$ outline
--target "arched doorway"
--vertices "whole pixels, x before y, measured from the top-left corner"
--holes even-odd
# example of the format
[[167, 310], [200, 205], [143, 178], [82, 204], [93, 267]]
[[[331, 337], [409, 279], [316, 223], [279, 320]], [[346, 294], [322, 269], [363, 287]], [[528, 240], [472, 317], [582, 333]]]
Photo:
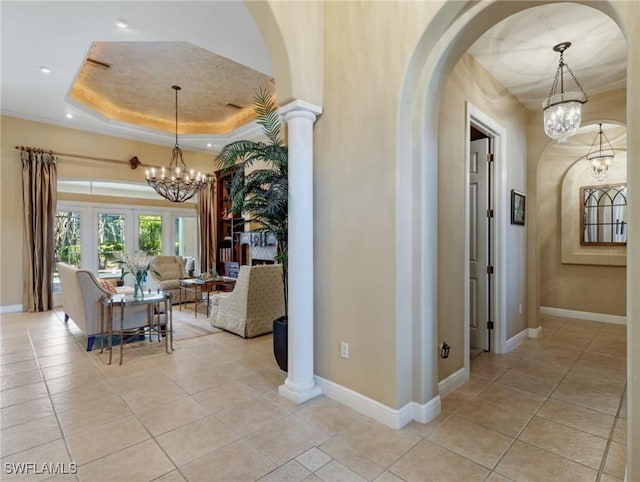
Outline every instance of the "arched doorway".
[[[398, 354], [398, 366], [407, 371], [412, 382], [412, 396], [414, 401], [427, 407], [438, 401], [438, 333], [437, 329], [438, 283], [437, 273], [438, 259], [437, 209], [438, 191], [438, 178], [429, 174], [437, 171], [438, 155], [440, 97], [449, 74], [462, 55], [480, 35], [501, 20], [517, 12], [549, 2], [494, 2], [471, 5], [466, 11], [458, 4], [445, 4], [423, 35], [408, 67], [401, 95], [398, 126], [397, 161], [398, 165], [397, 224], [398, 228], [396, 246], [411, 246], [410, 253], [397, 267], [396, 299], [399, 343], [414, 347], [412, 352]], [[638, 10], [635, 5], [610, 2], [589, 3], [579, 2], [599, 10], [612, 18], [625, 34], [627, 42], [628, 79], [636, 78], [640, 69], [640, 55], [634, 46], [640, 41], [638, 32], [625, 18], [637, 18]], [[640, 152], [639, 126], [640, 88], [635, 82], [627, 82], [627, 125], [629, 130], [628, 145], [630, 159]], [[640, 301], [627, 297], [629, 367], [638, 366], [640, 362]], [[627, 448], [628, 477], [632, 480], [640, 477], [640, 465], [636, 455], [640, 452], [640, 433], [635, 416], [629, 415], [629, 436]], [[538, 261], [535, 251], [528, 249], [527, 265], [532, 287], [529, 291], [528, 319], [536, 319], [539, 304], [537, 271]], [[628, 259], [627, 293], [636, 293], [640, 288], [640, 259], [634, 254]], [[637, 374], [631, 367], [628, 391], [631, 406], [640, 399], [640, 385]], [[640, 178], [640, 168], [629, 164], [628, 175], [630, 191]], [[640, 224], [640, 201], [631, 198], [630, 203], [632, 213], [630, 221]], [[629, 252], [637, 251], [637, 235], [631, 230], [628, 240]], [[534, 193], [537, 181], [535, 172], [529, 172], [527, 183], [530, 193]], [[529, 241], [536, 239], [536, 226], [532, 223], [528, 236]], [[535, 205], [535, 199], [529, 198], [528, 206]], [[408, 292], [405, 286], [413, 286]]]

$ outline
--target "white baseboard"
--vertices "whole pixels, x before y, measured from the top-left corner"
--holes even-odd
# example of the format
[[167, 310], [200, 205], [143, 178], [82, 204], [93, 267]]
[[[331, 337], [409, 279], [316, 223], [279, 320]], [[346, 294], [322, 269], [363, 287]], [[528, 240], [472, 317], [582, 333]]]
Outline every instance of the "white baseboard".
[[541, 334], [542, 330], [542, 328], [543, 327], [539, 326], [536, 328], [529, 328], [528, 331], [528, 337], [531, 338], [539, 338]]
[[439, 395], [438, 395], [425, 404], [419, 404], [416, 402], [412, 402], [413, 408], [413, 419], [421, 423], [428, 423], [441, 413], [441, 399]]
[[577, 311], [558, 308], [541, 306], [540, 311], [541, 314], [547, 314], [553, 316], [563, 317], [608, 323], [626, 325], [627, 321], [626, 316], [613, 315], [600, 313], [596, 313]]
[[466, 376], [464, 367], [449, 376], [443, 380], [439, 382], [438, 386], [439, 390], [439, 394], [442, 399], [444, 397], [462, 385], [467, 381], [467, 376]]
[[22, 304], [18, 304], [16, 305], [8, 305], [0, 306], [0, 314], [9, 313], [23, 312], [24, 310], [23, 306]]
[[520, 332], [512, 337], [506, 340], [505, 345], [504, 344], [505, 349], [504, 353], [508, 353], [521, 343], [528, 337], [529, 333], [528, 329], [525, 329]]
[[403, 427], [414, 419], [422, 423], [426, 423], [434, 418], [440, 413], [440, 398], [437, 397], [423, 405], [412, 402], [409, 403], [399, 409], [394, 409], [368, 397], [343, 386], [315, 375], [316, 384], [320, 386], [324, 395], [337, 401], [379, 422], [392, 428], [399, 429]]

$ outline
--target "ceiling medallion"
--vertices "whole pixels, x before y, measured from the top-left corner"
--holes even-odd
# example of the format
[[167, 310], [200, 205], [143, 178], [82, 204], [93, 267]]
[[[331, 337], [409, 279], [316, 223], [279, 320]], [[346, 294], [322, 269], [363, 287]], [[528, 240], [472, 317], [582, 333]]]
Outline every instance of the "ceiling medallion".
[[175, 145], [172, 151], [171, 159], [167, 168], [163, 167], [156, 173], [156, 168], [146, 169], [146, 180], [149, 185], [154, 188], [156, 192], [169, 201], [179, 203], [189, 200], [210, 182], [210, 177], [199, 172], [195, 173], [191, 170], [187, 172], [186, 165], [183, 159], [183, 154], [178, 144], [178, 92], [181, 88], [175, 85], [171, 88], [175, 90]]
[[[544, 128], [546, 135], [560, 143], [564, 143], [570, 137], [576, 133], [581, 123], [581, 108], [583, 103], [587, 102], [588, 97], [581, 85], [564, 59], [563, 55], [565, 50], [571, 46], [571, 42], [564, 42], [554, 46], [553, 50], [560, 53], [559, 63], [548, 98], [542, 104], [544, 115]], [[564, 72], [565, 68], [580, 91], [564, 92]], [[559, 86], [560, 92], [556, 93]]]

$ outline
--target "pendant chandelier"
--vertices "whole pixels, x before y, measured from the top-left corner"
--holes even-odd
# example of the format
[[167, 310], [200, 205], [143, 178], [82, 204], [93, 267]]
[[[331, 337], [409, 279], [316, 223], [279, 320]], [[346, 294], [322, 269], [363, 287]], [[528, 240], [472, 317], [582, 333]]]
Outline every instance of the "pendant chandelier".
[[155, 168], [146, 169], [146, 182], [160, 195], [169, 201], [179, 203], [184, 202], [190, 199], [208, 184], [210, 180], [208, 176], [204, 175], [199, 172], [195, 173], [191, 170], [187, 172], [186, 165], [183, 159], [183, 154], [178, 144], [178, 92], [182, 88], [175, 85], [171, 88], [175, 90], [175, 145], [172, 151], [171, 159], [167, 168], [163, 167], [157, 173]]
[[[567, 138], [575, 134], [581, 123], [581, 107], [588, 99], [587, 95], [563, 57], [564, 51], [571, 46], [571, 42], [564, 42], [554, 46], [553, 50], [560, 53], [559, 65], [555, 75], [549, 96], [542, 104], [544, 115], [544, 125], [545, 133], [551, 138], [560, 143], [566, 142]], [[564, 72], [565, 68], [580, 91], [578, 92], [564, 92]], [[557, 91], [559, 86], [559, 94]]]
[[595, 178], [599, 180], [603, 180], [608, 176], [615, 153], [608, 139], [602, 129], [602, 125], [600, 122], [599, 128], [586, 158], [591, 164], [592, 173]]

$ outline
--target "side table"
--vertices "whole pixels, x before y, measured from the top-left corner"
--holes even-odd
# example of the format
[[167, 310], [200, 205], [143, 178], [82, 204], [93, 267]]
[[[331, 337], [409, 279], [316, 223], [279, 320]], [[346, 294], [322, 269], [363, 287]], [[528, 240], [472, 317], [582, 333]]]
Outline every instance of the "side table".
[[[104, 296], [101, 300], [100, 320], [101, 328], [101, 338], [104, 337], [106, 327], [108, 339], [109, 360], [108, 365], [112, 363], [112, 339], [114, 331], [114, 310], [119, 310], [120, 327], [118, 331], [120, 338], [120, 359], [119, 364], [121, 365], [123, 360], [124, 338], [125, 331], [143, 328], [147, 329], [151, 343], [154, 330], [157, 334], [159, 343], [162, 337], [161, 318], [164, 314], [165, 328], [165, 349], [168, 354], [173, 351], [173, 341], [172, 308], [170, 295], [158, 290], [158, 293], [145, 293], [141, 298], [135, 298], [131, 295], [116, 294], [111, 296]], [[130, 306], [142, 305], [147, 305], [147, 326], [142, 326], [125, 328], [125, 307]], [[104, 344], [100, 347], [102, 354]]]
[[205, 280], [203, 279], [179, 279], [180, 286], [179, 305], [181, 311], [183, 300], [183, 292], [185, 293], [184, 300], [188, 299], [187, 293], [192, 290], [195, 296], [194, 311], [194, 315], [197, 319], [198, 307], [201, 303], [206, 302], [206, 315], [209, 316], [210, 312], [210, 294], [223, 288], [233, 288], [235, 285], [235, 279], [224, 277], [217, 277], [219, 278]]

